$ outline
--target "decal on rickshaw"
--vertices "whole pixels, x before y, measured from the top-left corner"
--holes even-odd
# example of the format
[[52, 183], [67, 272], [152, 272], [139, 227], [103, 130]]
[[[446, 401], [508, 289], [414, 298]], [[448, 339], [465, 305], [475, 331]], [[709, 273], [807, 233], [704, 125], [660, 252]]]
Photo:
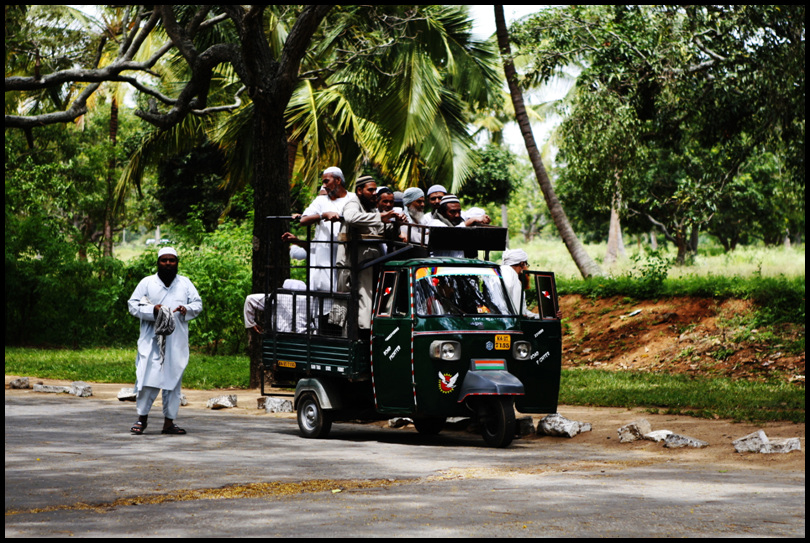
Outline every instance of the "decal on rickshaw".
[[459, 374], [452, 375], [448, 373], [443, 373], [439, 372], [439, 390], [443, 393], [451, 393], [455, 389]]
[[472, 369], [477, 371], [486, 370], [506, 370], [506, 365], [504, 360], [472, 360]]

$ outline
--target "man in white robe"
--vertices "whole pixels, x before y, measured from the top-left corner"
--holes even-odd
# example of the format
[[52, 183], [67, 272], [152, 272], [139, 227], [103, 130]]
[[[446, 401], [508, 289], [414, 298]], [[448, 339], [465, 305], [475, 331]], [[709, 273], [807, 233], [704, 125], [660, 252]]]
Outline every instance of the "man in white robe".
[[525, 286], [521, 276], [522, 272], [529, 268], [527, 253], [521, 249], [517, 249], [511, 250], [507, 249], [503, 254], [503, 263], [500, 267], [502, 277], [505, 283], [506, 289], [513, 306], [518, 314], [525, 317], [534, 318], [539, 318], [539, 315], [528, 310], [526, 306], [526, 301], [522, 294]]
[[322, 175], [323, 188], [327, 190], [325, 195], [319, 195], [303, 212], [300, 221], [300, 225], [317, 224], [310, 248], [310, 266], [315, 267], [310, 270], [310, 290], [325, 291], [334, 291], [336, 284], [337, 274], [334, 268], [337, 256], [337, 246], [326, 242], [336, 241], [340, 228], [339, 221], [343, 214], [343, 210], [348, 199], [348, 194], [344, 176], [340, 168], [332, 167], [325, 169]]
[[[149, 412], [158, 394], [162, 389], [164, 424], [162, 434], [186, 434], [185, 430], [174, 424], [179, 409], [182, 377], [189, 360], [188, 322], [202, 313], [202, 301], [195, 287], [188, 278], [177, 274], [178, 258], [175, 249], [166, 246], [158, 252], [158, 273], [141, 280], [128, 302], [129, 313], [140, 319], [140, 332], [136, 362], [136, 403], [139, 419], [131, 429], [132, 434], [141, 435], [146, 428]], [[161, 314], [174, 320], [174, 330], [162, 337], [156, 329], [156, 323]]]

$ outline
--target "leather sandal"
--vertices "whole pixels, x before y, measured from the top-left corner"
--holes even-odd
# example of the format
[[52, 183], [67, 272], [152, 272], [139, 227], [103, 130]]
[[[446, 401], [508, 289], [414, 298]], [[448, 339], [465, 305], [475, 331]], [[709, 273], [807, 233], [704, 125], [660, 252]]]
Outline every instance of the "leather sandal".
[[171, 426], [162, 430], [161, 434], [180, 435], [185, 435], [187, 432], [182, 428], [175, 424], [172, 424]]
[[142, 435], [147, 427], [147, 423], [141, 421], [137, 421], [131, 428], [130, 432], [134, 435]]

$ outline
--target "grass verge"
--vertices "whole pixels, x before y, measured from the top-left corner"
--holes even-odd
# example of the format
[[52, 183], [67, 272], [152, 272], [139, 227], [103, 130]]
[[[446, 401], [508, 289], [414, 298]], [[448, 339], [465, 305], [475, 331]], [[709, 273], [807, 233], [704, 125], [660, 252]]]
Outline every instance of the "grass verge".
[[611, 407], [636, 407], [645, 408], [652, 413], [675, 414], [709, 418], [717, 418], [756, 422], [777, 421], [805, 422], [805, 387], [783, 382], [756, 382], [726, 378], [694, 377], [683, 374], [655, 374], [628, 372], [613, 372], [590, 369], [569, 369], [562, 372], [559, 403], [563, 404]]
[[[685, 375], [675, 375], [571, 369], [562, 371], [560, 404], [603, 407], [645, 407], [649, 412], [751, 421], [790, 421], [800, 423], [805, 421], [805, 388], [785, 383], [769, 382], [753, 382], [723, 378], [693, 377]], [[5, 352], [5, 374], [64, 380], [81, 380], [103, 383], [134, 383], [134, 350], [128, 349], [50, 350], [6, 347]], [[248, 358], [243, 356], [211, 356], [192, 353], [188, 368], [184, 376], [184, 387], [203, 390], [232, 387], [248, 388]]]
[[[134, 383], [135, 375], [135, 349], [98, 348], [77, 350], [52, 349], [14, 348], [5, 347], [5, 374], [65, 380], [81, 380], [100, 383]], [[247, 388], [249, 383], [249, 362], [247, 356], [217, 356], [192, 353], [182, 382], [185, 388], [205, 390], [234, 387], [239, 388]]]

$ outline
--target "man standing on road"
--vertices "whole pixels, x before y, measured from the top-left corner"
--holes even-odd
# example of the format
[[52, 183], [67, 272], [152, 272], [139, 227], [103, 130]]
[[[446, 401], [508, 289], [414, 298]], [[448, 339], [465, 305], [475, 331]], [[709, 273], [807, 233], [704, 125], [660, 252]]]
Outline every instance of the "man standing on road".
[[158, 270], [156, 275], [149, 276], [141, 280], [128, 302], [129, 313], [140, 319], [140, 334], [138, 342], [136, 365], [136, 405], [139, 419], [131, 428], [131, 434], [142, 435], [147, 426], [148, 415], [157, 396], [162, 389], [164, 423], [162, 434], [186, 435], [185, 430], [174, 424], [180, 405], [182, 376], [189, 360], [188, 323], [202, 312], [202, 301], [195, 287], [187, 277], [178, 275], [178, 258], [176, 250], [166, 246], [158, 252]]

